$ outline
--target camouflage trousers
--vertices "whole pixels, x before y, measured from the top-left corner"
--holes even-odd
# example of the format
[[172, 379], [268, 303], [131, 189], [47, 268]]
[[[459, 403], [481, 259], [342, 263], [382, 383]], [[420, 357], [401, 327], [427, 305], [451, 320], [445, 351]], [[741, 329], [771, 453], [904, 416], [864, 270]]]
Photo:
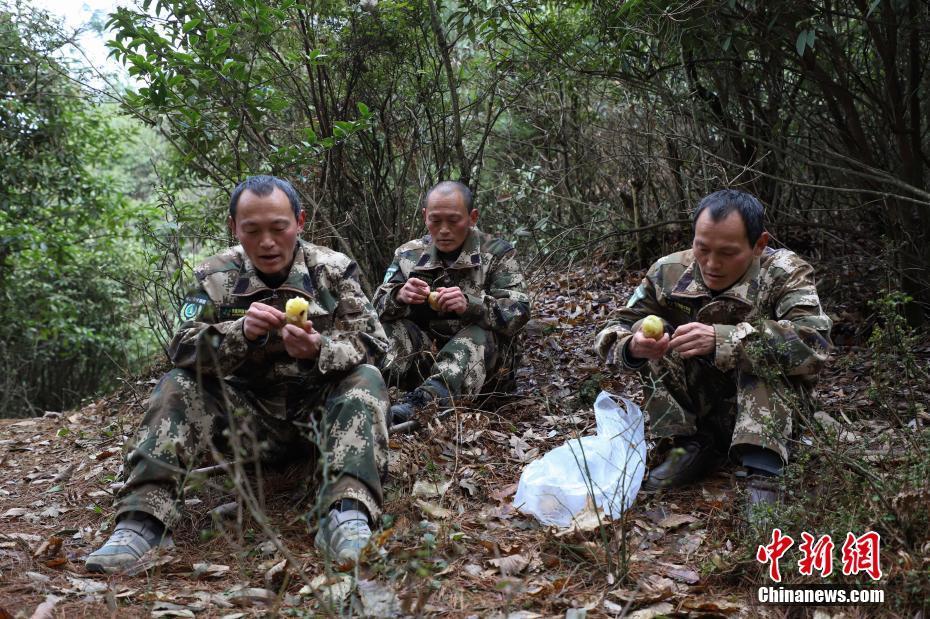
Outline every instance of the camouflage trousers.
[[320, 488], [317, 508], [324, 511], [339, 499], [352, 498], [363, 504], [377, 524], [383, 499], [381, 483], [387, 471], [387, 431], [385, 419], [390, 398], [381, 375], [375, 366], [365, 365], [337, 374], [324, 384], [278, 386], [273, 393], [259, 393], [232, 379], [221, 380], [203, 375], [199, 384], [195, 372], [175, 368], [164, 375], [153, 392], [147, 413], [124, 463], [125, 484], [117, 496], [116, 515], [136, 510], [155, 516], [170, 529], [179, 521], [184, 482], [207, 454], [234, 454], [247, 461], [301, 464], [313, 472]]
[[655, 438], [695, 435], [699, 430], [713, 435], [720, 448], [727, 449], [737, 457], [744, 446], [762, 447], [777, 453], [785, 463], [788, 459], [788, 446], [793, 426], [793, 411], [803, 399], [808, 398], [806, 386], [776, 379], [767, 381], [755, 375], [737, 370], [722, 372], [705, 358], [684, 359], [674, 352], [657, 361], [651, 361], [644, 372], [645, 411], [650, 421], [651, 434]]
[[494, 377], [499, 365], [499, 338], [495, 332], [476, 325], [468, 325], [450, 337], [429, 333], [410, 320], [403, 319], [382, 323], [392, 346], [391, 352], [387, 357], [382, 371], [388, 384], [407, 390], [420, 386], [439, 397], [473, 396], [481, 393], [489, 377]]

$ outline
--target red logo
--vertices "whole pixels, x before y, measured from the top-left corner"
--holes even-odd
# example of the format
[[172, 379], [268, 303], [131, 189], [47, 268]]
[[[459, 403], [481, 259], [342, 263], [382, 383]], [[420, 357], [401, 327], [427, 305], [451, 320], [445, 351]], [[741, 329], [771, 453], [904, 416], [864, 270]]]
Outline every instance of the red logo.
[[833, 554], [834, 544], [829, 534], [817, 539], [815, 544], [813, 535], [803, 531], [801, 535], [803, 542], [798, 546], [804, 556], [798, 561], [799, 571], [802, 575], [812, 575], [814, 568], [820, 572], [821, 577], [828, 577], [833, 572]]
[[[841, 549], [842, 559], [842, 574], [849, 576], [865, 572], [874, 580], [879, 580], [882, 576], [880, 564], [880, 534], [876, 532], [867, 532], [857, 537], [853, 532], [848, 532]], [[830, 576], [833, 571], [833, 553], [835, 546], [829, 533], [818, 538], [807, 532], [802, 532], [799, 547], [801, 557], [797, 562], [800, 575], [811, 576], [816, 570], [822, 578]], [[771, 543], [758, 546], [756, 557], [758, 562], [769, 565], [769, 575], [773, 582], [781, 582], [782, 578], [779, 561], [794, 544], [794, 540], [789, 536], [782, 533], [781, 529], [775, 528], [772, 532]]]
[[779, 560], [794, 543], [794, 540], [789, 536], [783, 536], [781, 530], [777, 528], [772, 532], [772, 542], [768, 545], [758, 547], [756, 558], [761, 563], [765, 563], [770, 562], [770, 576], [773, 581], [777, 582], [781, 582], [781, 576], [779, 568]]
[[874, 580], [880, 579], [882, 574], [880, 566], [880, 535], [876, 532], [867, 532], [858, 538], [850, 531], [842, 548], [842, 571], [844, 575], [854, 575], [864, 571]]

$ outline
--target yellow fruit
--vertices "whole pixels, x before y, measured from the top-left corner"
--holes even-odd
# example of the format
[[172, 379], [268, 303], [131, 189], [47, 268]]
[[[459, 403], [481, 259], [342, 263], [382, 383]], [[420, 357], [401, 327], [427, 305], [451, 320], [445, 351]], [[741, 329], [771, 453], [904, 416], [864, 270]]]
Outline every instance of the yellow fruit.
[[295, 297], [288, 300], [285, 307], [286, 320], [288, 323], [303, 327], [307, 319], [307, 315], [309, 304], [307, 300], [299, 297]]
[[664, 333], [664, 325], [662, 319], [655, 315], [648, 315], [643, 321], [641, 325], [641, 330], [644, 336], [656, 340], [660, 340]]
[[435, 311], [439, 312], [441, 309], [439, 303], [439, 296], [438, 292], [433, 291], [429, 293], [427, 301], [430, 307]]

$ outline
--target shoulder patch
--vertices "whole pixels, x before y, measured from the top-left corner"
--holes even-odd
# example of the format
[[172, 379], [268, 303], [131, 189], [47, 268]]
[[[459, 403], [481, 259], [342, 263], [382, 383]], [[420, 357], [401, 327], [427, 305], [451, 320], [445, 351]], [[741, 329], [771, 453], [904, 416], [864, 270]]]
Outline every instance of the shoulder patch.
[[499, 256], [508, 252], [514, 249], [514, 246], [506, 240], [501, 238], [493, 238], [486, 244], [486, 250], [496, 256]]
[[626, 305], [627, 308], [631, 308], [639, 301], [645, 298], [646, 296], [644, 288], [644, 284], [641, 283], [635, 290], [628, 301]]
[[202, 314], [205, 307], [210, 301], [205, 295], [197, 294], [186, 296], [179, 312], [179, 317], [182, 322], [197, 320]]
[[392, 277], [396, 274], [400, 267], [396, 264], [392, 264], [387, 270], [383, 279], [383, 283], [388, 283]]

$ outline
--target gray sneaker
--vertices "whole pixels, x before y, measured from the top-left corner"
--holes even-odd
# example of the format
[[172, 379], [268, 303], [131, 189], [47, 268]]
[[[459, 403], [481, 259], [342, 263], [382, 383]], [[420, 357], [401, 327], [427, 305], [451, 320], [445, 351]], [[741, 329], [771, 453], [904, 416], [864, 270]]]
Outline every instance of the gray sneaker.
[[88, 556], [85, 562], [85, 567], [89, 572], [108, 573], [120, 572], [137, 563], [144, 554], [155, 547], [170, 548], [174, 545], [171, 536], [164, 530], [164, 526], [152, 516], [140, 516], [127, 517], [118, 522], [112, 534], [103, 546]]
[[338, 511], [333, 509], [321, 521], [315, 539], [315, 546], [337, 564], [356, 563], [372, 535], [367, 516], [364, 512], [357, 510]]

